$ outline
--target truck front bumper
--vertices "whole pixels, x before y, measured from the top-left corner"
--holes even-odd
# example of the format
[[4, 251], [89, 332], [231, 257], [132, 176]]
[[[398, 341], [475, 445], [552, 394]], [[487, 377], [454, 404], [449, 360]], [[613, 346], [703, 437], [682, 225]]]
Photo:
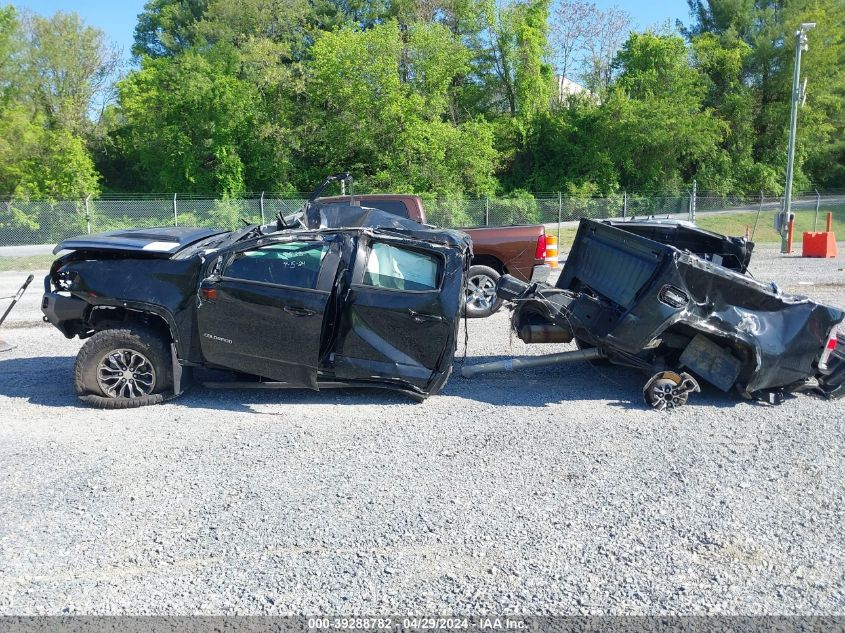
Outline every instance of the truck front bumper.
[[59, 329], [66, 337], [70, 338], [74, 335], [66, 326], [69, 322], [80, 321], [84, 319], [85, 312], [88, 305], [85, 301], [76, 297], [52, 292], [45, 292], [42, 299], [41, 309], [45, 319], [47, 321]]

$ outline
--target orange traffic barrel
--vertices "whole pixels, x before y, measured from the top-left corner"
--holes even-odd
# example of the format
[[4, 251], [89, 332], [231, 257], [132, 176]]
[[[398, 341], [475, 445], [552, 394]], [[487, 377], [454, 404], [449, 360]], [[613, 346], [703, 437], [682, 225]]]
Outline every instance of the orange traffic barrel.
[[556, 268], [559, 267], [558, 256], [558, 244], [557, 237], [550, 235], [546, 235], [546, 252], [545, 263], [552, 268]]
[[803, 240], [802, 257], [833, 258], [837, 257], [838, 253], [835, 235], [832, 230], [832, 213], [828, 211], [827, 216], [826, 230], [823, 232], [803, 232]]

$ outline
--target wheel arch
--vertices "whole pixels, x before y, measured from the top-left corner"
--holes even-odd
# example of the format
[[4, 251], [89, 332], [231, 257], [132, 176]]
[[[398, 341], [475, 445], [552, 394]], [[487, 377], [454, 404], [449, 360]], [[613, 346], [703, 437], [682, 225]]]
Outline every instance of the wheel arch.
[[92, 307], [87, 323], [92, 327], [95, 332], [116, 327], [124, 327], [128, 325], [135, 325], [149, 329], [160, 335], [167, 344], [173, 343], [176, 347], [178, 355], [182, 356], [178, 334], [174, 319], [168, 311], [155, 306], [127, 305], [120, 306], [100, 305]]
[[471, 266], [481, 265], [491, 268], [501, 274], [507, 274], [508, 272], [507, 266], [499, 259], [493, 255], [485, 254], [481, 254], [479, 255], [474, 255], [470, 263]]

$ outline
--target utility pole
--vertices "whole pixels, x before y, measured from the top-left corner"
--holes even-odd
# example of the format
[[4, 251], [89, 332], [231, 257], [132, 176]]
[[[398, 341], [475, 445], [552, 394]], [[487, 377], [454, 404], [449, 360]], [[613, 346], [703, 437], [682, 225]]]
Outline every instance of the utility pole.
[[784, 205], [777, 227], [782, 237], [782, 252], [786, 252], [785, 235], [791, 215], [792, 191], [794, 164], [794, 157], [796, 141], [798, 108], [803, 104], [806, 86], [801, 87], [800, 78], [800, 66], [802, 52], [808, 50], [808, 43], [807, 32], [817, 26], [815, 22], [802, 23], [795, 33], [795, 51], [790, 120]]

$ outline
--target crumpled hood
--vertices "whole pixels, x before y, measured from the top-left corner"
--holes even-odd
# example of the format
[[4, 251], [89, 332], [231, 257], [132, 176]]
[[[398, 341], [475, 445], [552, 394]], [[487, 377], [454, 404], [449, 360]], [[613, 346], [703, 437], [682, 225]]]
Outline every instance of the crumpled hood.
[[144, 252], [164, 257], [169, 257], [191, 244], [211, 236], [228, 232], [218, 229], [183, 227], [163, 227], [138, 229], [118, 230], [91, 235], [74, 237], [63, 241], [54, 248], [53, 255], [63, 250], [125, 251], [134, 252]]

